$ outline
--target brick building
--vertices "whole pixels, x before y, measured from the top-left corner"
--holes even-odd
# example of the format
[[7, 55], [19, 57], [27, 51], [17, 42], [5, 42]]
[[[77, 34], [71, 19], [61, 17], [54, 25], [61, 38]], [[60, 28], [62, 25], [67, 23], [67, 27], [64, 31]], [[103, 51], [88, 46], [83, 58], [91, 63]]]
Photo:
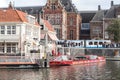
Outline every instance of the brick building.
[[109, 36], [106, 30], [109, 25], [110, 25], [112, 20], [116, 19], [120, 19], [120, 4], [116, 5], [115, 6], [113, 1], [111, 1], [111, 5], [110, 9], [106, 10], [102, 10], [100, 6], [98, 6], [98, 10], [94, 17], [93, 18], [90, 23], [91, 28], [90, 29], [90, 35], [91, 39], [109, 39]]
[[46, 20], [47, 20], [51, 23], [55, 30], [57, 34], [56, 34], [58, 38], [58, 39], [69, 40], [79, 40], [80, 38], [81, 24], [82, 20], [80, 15], [77, 10], [75, 6], [73, 5], [71, 0], [47, 0], [46, 5], [44, 6], [37, 6], [21, 7], [16, 7], [17, 9], [25, 12], [36, 17], [39, 23], [40, 23], [40, 19], [41, 17]]
[[100, 8], [102, 7], [99, 4], [98, 8], [98, 11], [82, 11], [78, 12], [75, 7], [72, 3], [71, 0], [47, 0], [46, 4], [45, 6], [23, 7], [16, 8], [18, 9], [33, 15], [37, 17], [39, 23], [40, 21], [41, 11], [43, 19], [48, 20], [53, 26], [57, 33], [57, 37], [60, 39], [67, 39], [71, 40], [84, 39], [109, 39], [108, 33], [105, 30], [107, 27], [111, 22], [111, 20], [115, 19], [120, 17], [119, 15], [120, 13], [120, 5], [114, 5], [114, 3], [115, 2], [111, 1], [111, 5], [110, 9], [105, 10]]
[[57, 37], [60, 39], [69, 40], [77, 40], [79, 39], [79, 35], [81, 23], [81, 18], [77, 11], [77, 10], [74, 5], [73, 5], [71, 0], [47, 0], [47, 1], [46, 5], [42, 8], [43, 12], [42, 14], [42, 18], [49, 21], [53, 26], [57, 33]]

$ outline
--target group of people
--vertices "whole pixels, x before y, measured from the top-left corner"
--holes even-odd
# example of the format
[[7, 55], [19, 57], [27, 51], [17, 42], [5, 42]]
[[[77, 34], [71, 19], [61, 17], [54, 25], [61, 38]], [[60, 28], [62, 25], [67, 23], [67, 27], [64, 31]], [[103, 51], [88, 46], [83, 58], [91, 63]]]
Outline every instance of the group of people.
[[62, 55], [59, 51], [57, 52], [54, 50], [52, 50], [52, 56], [58, 56]]
[[62, 41], [64, 42], [61, 41], [56, 43], [58, 44], [56, 45], [61, 45], [63, 47], [75, 47], [80, 46], [78, 47], [83, 46], [84, 46], [83, 42], [81, 41], [82, 42], [77, 42], [73, 41], [75, 42], [71, 41]]
[[120, 43], [111, 43], [107, 44], [105, 43], [101, 45], [104, 47], [102, 48], [120, 48]]

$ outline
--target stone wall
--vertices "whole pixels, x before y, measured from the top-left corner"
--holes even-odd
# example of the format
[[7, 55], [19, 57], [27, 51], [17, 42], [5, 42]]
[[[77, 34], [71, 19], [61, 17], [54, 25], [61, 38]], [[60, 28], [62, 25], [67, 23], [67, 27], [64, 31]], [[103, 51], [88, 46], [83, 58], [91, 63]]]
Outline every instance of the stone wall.
[[120, 50], [119, 48], [97, 48], [99, 49], [95, 48], [96, 49], [92, 48], [71, 48], [65, 47], [63, 52], [63, 48], [59, 48], [59, 51], [62, 53], [71, 55], [73, 57], [86, 54], [87, 55], [92, 55], [105, 56], [115, 56], [116, 55], [115, 52], [117, 49], [118, 53], [117, 55], [119, 55], [120, 53], [119, 54]]
[[120, 49], [113, 48], [109, 48], [107, 49], [85, 49], [85, 54], [90, 54], [102, 56], [115, 56], [115, 52], [117, 49], [120, 53]]

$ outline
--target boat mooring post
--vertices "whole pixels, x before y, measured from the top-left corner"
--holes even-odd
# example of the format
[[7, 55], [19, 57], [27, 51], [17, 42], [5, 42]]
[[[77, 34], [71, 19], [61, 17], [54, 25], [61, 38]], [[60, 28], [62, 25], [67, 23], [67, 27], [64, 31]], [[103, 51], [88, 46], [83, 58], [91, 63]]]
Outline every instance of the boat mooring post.
[[45, 37], [45, 49], [44, 53], [45, 55], [44, 56], [43, 67], [47, 67], [45, 68], [49, 67], [49, 58], [48, 60], [49, 56], [49, 55], [47, 51], [48, 47], [48, 34], [46, 32]]

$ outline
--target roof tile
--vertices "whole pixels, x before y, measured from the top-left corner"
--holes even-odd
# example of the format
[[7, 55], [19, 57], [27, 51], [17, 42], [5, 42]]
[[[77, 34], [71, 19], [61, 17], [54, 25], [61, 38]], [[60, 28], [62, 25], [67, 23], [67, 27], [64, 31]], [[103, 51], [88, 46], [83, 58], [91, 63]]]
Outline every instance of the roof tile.
[[[3, 9], [5, 10], [0, 9], [0, 22], [28, 22], [27, 18], [27, 14], [24, 12], [14, 9], [10, 9], [12, 8], [8, 9]], [[39, 25], [37, 21], [36, 20], [35, 25]]]

